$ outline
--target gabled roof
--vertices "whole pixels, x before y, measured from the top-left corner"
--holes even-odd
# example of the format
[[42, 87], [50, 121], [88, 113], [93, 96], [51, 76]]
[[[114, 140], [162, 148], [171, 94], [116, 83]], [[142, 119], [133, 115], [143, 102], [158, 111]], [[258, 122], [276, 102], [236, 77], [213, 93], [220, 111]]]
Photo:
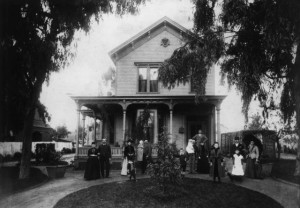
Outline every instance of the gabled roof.
[[125, 51], [129, 48], [134, 49], [134, 45], [139, 41], [146, 38], [149, 39], [153, 38], [153, 33], [162, 27], [167, 28], [167, 27], [172, 29], [178, 33], [181, 37], [182, 38], [189, 36], [190, 31], [184, 27], [169, 18], [165, 16], [153, 24], [143, 30], [139, 33], [123, 43], [115, 48], [109, 52], [111, 59], [115, 62], [118, 58], [121, 53]]

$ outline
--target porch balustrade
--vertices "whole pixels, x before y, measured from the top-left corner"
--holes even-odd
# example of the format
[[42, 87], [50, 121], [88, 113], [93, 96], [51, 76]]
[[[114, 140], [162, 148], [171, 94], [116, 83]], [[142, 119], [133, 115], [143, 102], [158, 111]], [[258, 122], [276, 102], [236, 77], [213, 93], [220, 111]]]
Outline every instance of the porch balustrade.
[[[123, 156], [123, 148], [121, 147], [111, 147], [112, 157], [115, 158], [122, 158]], [[87, 157], [88, 153], [88, 149], [92, 148], [90, 146], [86, 146], [84, 147], [79, 147], [78, 152], [78, 157]], [[157, 157], [157, 149], [153, 148], [152, 151], [152, 157]]]

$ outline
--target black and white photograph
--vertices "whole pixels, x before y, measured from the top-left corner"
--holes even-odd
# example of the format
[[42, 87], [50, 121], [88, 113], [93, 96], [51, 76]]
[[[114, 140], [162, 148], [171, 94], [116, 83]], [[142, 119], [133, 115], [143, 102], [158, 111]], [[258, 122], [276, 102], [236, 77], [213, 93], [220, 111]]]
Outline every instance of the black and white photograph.
[[300, 208], [300, 0], [0, 0], [0, 208], [143, 208]]

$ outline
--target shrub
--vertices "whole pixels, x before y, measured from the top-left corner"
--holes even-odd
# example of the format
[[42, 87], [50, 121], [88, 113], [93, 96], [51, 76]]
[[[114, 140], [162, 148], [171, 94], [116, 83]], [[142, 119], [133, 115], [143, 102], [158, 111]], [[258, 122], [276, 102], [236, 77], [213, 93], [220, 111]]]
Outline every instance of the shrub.
[[68, 154], [72, 153], [72, 150], [69, 148], [63, 148], [61, 151], [62, 154]]
[[61, 159], [61, 153], [56, 153], [54, 144], [50, 143], [51, 144], [42, 143], [40, 144], [36, 144], [35, 153], [36, 162], [39, 163], [43, 162], [44, 163], [49, 164], [56, 163], [59, 154]]
[[3, 162], [7, 162], [12, 161], [12, 156], [9, 154], [8, 154], [4, 156]]
[[31, 152], [31, 158], [34, 159], [36, 158], [36, 154], [33, 152]]
[[14, 161], [20, 161], [22, 156], [22, 153], [20, 152], [15, 152], [13, 158]]
[[179, 153], [175, 143], [170, 144], [169, 139], [167, 135], [165, 130], [159, 137], [157, 147], [158, 152], [157, 159], [154, 163], [149, 163], [147, 173], [150, 175], [151, 179], [157, 186], [155, 190], [158, 188], [163, 196], [172, 196], [178, 190], [176, 190], [182, 183], [181, 173], [179, 161], [173, 156]]

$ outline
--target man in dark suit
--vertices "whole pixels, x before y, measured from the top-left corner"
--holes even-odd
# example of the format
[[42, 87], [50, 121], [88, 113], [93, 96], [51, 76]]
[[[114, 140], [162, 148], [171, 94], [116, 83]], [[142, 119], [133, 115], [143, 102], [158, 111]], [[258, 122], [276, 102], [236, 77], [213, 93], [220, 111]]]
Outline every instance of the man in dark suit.
[[241, 154], [241, 155], [246, 156], [243, 154], [245, 154], [243, 145], [240, 143], [240, 139], [239, 137], [235, 137], [233, 147], [232, 145], [232, 150], [231, 155], [232, 157], [235, 153], [235, 149], [236, 150], [238, 149]]
[[112, 154], [111, 156], [111, 149], [109, 145], [108, 145], [106, 140], [105, 137], [102, 141], [102, 143], [98, 148], [99, 153], [100, 167], [102, 177], [104, 177], [104, 169], [106, 170], [106, 174], [105, 177], [109, 177], [110, 166]]

